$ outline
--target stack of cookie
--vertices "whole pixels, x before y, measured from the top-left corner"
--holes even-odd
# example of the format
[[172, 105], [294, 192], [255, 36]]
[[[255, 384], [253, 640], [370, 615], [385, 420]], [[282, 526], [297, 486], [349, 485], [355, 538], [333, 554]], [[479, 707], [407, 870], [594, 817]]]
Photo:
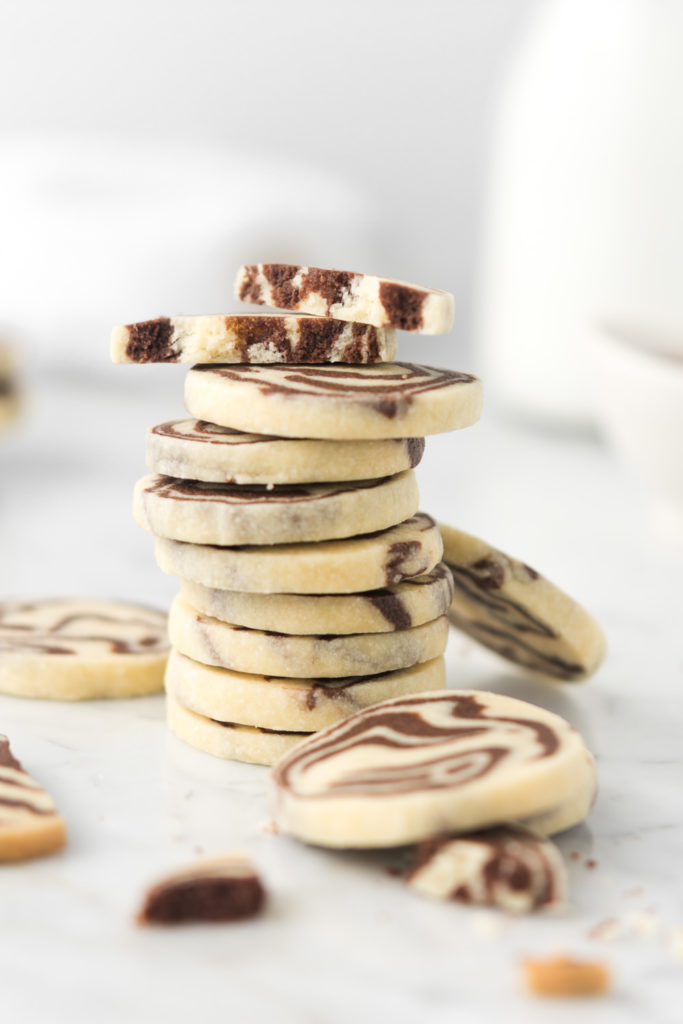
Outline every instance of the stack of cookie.
[[169, 725], [180, 738], [217, 756], [268, 764], [304, 737], [384, 699], [444, 688], [448, 609], [452, 596], [452, 575], [440, 561], [443, 548], [437, 523], [419, 511], [414, 469], [424, 450], [424, 435], [466, 427], [479, 419], [481, 383], [469, 374], [391, 361], [396, 353], [395, 328], [426, 334], [445, 332], [453, 322], [451, 295], [364, 275], [278, 265], [242, 267], [237, 278], [237, 295], [248, 302], [272, 304], [291, 313], [164, 318], [114, 329], [111, 354], [115, 362], [197, 362], [186, 378], [185, 405], [192, 418], [164, 423], [148, 431], [148, 475], [136, 484], [133, 509], [137, 522], [155, 535], [159, 568], [182, 578], [181, 591], [171, 608], [169, 630], [172, 647], [166, 674]]

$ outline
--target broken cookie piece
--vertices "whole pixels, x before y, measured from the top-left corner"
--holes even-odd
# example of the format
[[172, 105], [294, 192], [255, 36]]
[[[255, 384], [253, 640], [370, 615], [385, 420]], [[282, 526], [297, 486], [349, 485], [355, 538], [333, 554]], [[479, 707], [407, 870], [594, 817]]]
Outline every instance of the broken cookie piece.
[[64, 821], [58, 813], [51, 797], [25, 770], [12, 754], [8, 738], [0, 734], [0, 862], [17, 861], [48, 854], [64, 846], [66, 842], [66, 831]]
[[609, 990], [611, 982], [610, 972], [604, 963], [597, 961], [579, 961], [563, 956], [539, 959], [528, 959], [522, 964], [527, 988], [536, 995], [562, 997], [590, 996], [603, 995]]
[[261, 910], [265, 897], [265, 891], [258, 875], [248, 858], [240, 854], [230, 854], [221, 857], [204, 860], [169, 876], [150, 888], [136, 920], [140, 924], [172, 925], [187, 922], [223, 922], [241, 920], [254, 916]]

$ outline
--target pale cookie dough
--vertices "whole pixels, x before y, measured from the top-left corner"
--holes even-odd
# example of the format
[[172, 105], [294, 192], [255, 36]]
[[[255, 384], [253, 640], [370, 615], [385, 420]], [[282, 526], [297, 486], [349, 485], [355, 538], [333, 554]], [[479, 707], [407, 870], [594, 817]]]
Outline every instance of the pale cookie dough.
[[258, 630], [269, 630], [276, 627], [279, 632], [300, 635], [328, 634], [381, 633], [407, 629], [435, 619], [447, 613], [452, 595], [452, 579], [449, 571], [441, 562], [429, 573], [395, 585], [361, 593], [336, 595], [258, 594], [208, 588], [188, 580], [181, 580], [181, 594], [186, 601], [201, 612], [220, 620]]
[[361, 482], [343, 482], [339, 484], [309, 484], [285, 485], [270, 489], [257, 485], [212, 484], [157, 475], [145, 477], [136, 484], [132, 506], [137, 524], [158, 536], [197, 544], [236, 545], [265, 545], [315, 541], [348, 537], [356, 534], [385, 529], [399, 523], [415, 513], [420, 502], [414, 472], [408, 470], [394, 476]]
[[224, 622], [199, 612], [178, 596], [173, 602], [169, 615], [169, 638], [172, 645], [185, 655], [204, 664], [245, 672], [276, 676], [329, 678], [378, 674], [409, 667], [436, 657], [444, 652], [448, 637], [448, 621], [445, 615], [428, 623], [391, 633], [361, 633], [346, 635], [291, 635], [279, 631], [262, 631]]
[[13, 755], [7, 737], [0, 734], [0, 862], [23, 860], [50, 853], [64, 846], [66, 842], [65, 823], [57, 811], [51, 797], [23, 768]]
[[286, 678], [244, 673], [204, 665], [172, 650], [166, 674], [166, 690], [181, 706], [214, 721], [234, 723], [280, 731], [305, 733], [324, 728], [360, 710], [392, 697], [446, 688], [445, 660], [441, 657], [412, 667], [378, 675], [334, 679]]
[[567, 883], [566, 869], [559, 849], [549, 840], [518, 825], [503, 825], [466, 835], [453, 837], [446, 836], [424, 841], [417, 850], [417, 861], [407, 878], [408, 884], [421, 894], [435, 899], [450, 900], [466, 904], [491, 905], [511, 913], [528, 913], [537, 909], [560, 905], [566, 901]]
[[115, 327], [111, 336], [110, 355], [114, 363], [183, 362], [188, 363], [335, 363], [361, 364], [392, 360], [396, 354], [396, 336], [393, 330], [359, 323], [349, 324], [336, 319], [295, 315], [259, 314], [215, 315], [162, 317], [139, 323]]
[[286, 264], [259, 264], [239, 267], [235, 283], [235, 296], [244, 302], [332, 317], [342, 320], [392, 327], [428, 335], [442, 334], [452, 329], [454, 314], [454, 299], [452, 293], [426, 288], [405, 282], [366, 274]]
[[597, 776], [595, 762], [592, 756], [586, 751], [583, 764], [576, 769], [574, 793], [557, 806], [520, 823], [539, 834], [548, 836], [557, 834], [575, 826], [585, 819], [591, 810], [597, 794]]
[[137, 923], [147, 925], [173, 925], [186, 922], [224, 922], [241, 920], [255, 916], [261, 911], [265, 898], [265, 891], [259, 876], [248, 858], [244, 854], [232, 853], [220, 857], [206, 858], [168, 876], [153, 886], [146, 894], [143, 905], [137, 916]]
[[0, 692], [19, 696], [68, 700], [113, 697], [127, 697], [160, 692], [163, 688], [163, 675], [169, 647], [166, 632], [166, 615], [159, 611], [130, 603], [88, 598], [59, 598], [0, 603]]
[[423, 438], [397, 438], [369, 441], [328, 441], [301, 439], [288, 439], [244, 433], [203, 421], [185, 419], [160, 424], [147, 430], [147, 467], [152, 472], [185, 479], [242, 484], [277, 484], [320, 483], [377, 478], [394, 474], [419, 465], [426, 444]]
[[355, 368], [341, 365], [315, 366], [196, 366], [188, 372], [185, 385], [185, 406], [197, 418], [248, 432], [274, 434], [285, 437], [355, 440], [364, 440], [421, 436], [468, 427], [479, 419], [482, 401], [481, 382], [469, 373], [396, 362]]
[[566, 681], [580, 680], [592, 674], [603, 660], [606, 644], [602, 629], [587, 611], [529, 566], [493, 548], [482, 540], [441, 524], [444, 547], [444, 559], [453, 573], [455, 589], [450, 612], [452, 624], [510, 661], [541, 674]]
[[261, 765], [272, 765], [280, 757], [308, 735], [307, 733], [286, 732], [220, 722], [197, 714], [183, 707], [168, 693], [166, 700], [168, 725], [174, 735], [190, 746], [219, 758]]
[[234, 548], [193, 544], [158, 538], [155, 547], [157, 564], [162, 571], [214, 588], [259, 593], [344, 594], [390, 586], [402, 581], [431, 571], [441, 558], [442, 542], [436, 522], [424, 513], [419, 513], [404, 522], [387, 530], [337, 541]]
[[559, 716], [523, 701], [486, 692], [461, 690], [399, 698], [362, 711], [306, 740], [277, 764], [271, 776], [271, 803], [275, 823], [280, 829], [310, 843], [333, 847], [364, 848], [399, 846], [450, 832], [470, 832], [506, 822], [532, 818], [572, 797], [587, 752], [581, 736]]

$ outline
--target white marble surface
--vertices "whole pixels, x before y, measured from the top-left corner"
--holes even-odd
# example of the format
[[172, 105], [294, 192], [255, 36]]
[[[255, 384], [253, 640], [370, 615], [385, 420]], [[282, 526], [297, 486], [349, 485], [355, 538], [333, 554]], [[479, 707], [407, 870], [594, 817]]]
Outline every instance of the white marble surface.
[[[683, 740], [680, 556], [647, 536], [642, 504], [631, 484], [593, 441], [535, 434], [497, 422], [488, 413], [478, 427], [458, 435], [431, 439], [419, 474], [424, 508], [517, 554], [582, 599], [607, 627], [611, 653], [598, 675], [583, 687], [547, 687], [527, 681], [453, 633], [448, 654], [450, 684], [489, 688], [531, 699], [565, 715], [582, 731], [599, 762], [600, 795], [588, 822], [559, 840], [569, 859], [572, 907], [562, 915], [516, 919], [423, 901], [385, 871], [385, 858], [326, 853], [265, 832], [264, 769], [220, 762], [182, 745], [165, 731], [161, 698], [70, 706], [0, 697], [0, 724], [24, 764], [52, 791], [70, 826], [70, 847], [58, 856], [0, 869], [0, 1012], [8, 1024], [217, 1021], [299, 1023], [371, 1021], [573, 1023], [578, 1012], [593, 1024], [680, 1022], [683, 968], [670, 947], [669, 930], [683, 925]], [[130, 491], [143, 470], [144, 426], [180, 414], [183, 371], [176, 367], [116, 368], [94, 380], [54, 366], [30, 382], [34, 396], [20, 430], [0, 438], [0, 587], [3, 595], [110, 594], [167, 604], [177, 586], [154, 565], [151, 539], [130, 521]], [[147, 881], [199, 854], [239, 847], [252, 853], [272, 894], [265, 918], [236, 926], [141, 931], [131, 920]], [[519, 963], [523, 957], [557, 952], [604, 958], [615, 972], [614, 994], [588, 1006], [535, 1000], [521, 990]], [[618, 919], [623, 935], [608, 944], [589, 937], [591, 928], [608, 918]]]

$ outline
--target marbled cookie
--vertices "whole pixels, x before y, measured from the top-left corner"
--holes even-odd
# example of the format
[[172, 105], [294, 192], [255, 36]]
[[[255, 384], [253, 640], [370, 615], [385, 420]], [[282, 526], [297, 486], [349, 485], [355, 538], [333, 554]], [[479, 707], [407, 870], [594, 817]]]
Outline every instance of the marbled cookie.
[[471, 374], [397, 362], [355, 368], [341, 365], [315, 366], [196, 366], [188, 372], [185, 385], [186, 409], [197, 418], [248, 432], [273, 434], [285, 437], [352, 440], [364, 440], [421, 436], [467, 427], [479, 419], [482, 400], [481, 382]]
[[329, 441], [283, 438], [244, 433], [203, 421], [187, 419], [161, 423], [147, 431], [147, 466], [151, 472], [179, 478], [215, 482], [264, 485], [333, 482], [368, 479], [388, 476], [419, 465], [426, 444], [423, 438], [397, 438], [367, 441]]
[[451, 572], [441, 562], [429, 573], [395, 585], [361, 593], [332, 595], [262, 594], [208, 588], [188, 580], [181, 580], [181, 593], [185, 601], [204, 614], [223, 621], [258, 630], [269, 630], [276, 626], [279, 632], [301, 635], [327, 634], [382, 633], [408, 629], [433, 620], [447, 613], [453, 590]]
[[574, 789], [571, 795], [556, 806], [520, 823], [538, 834], [548, 836], [557, 834], [575, 826], [586, 818], [595, 800], [597, 792], [597, 776], [595, 762], [592, 756], [586, 751], [582, 765], [576, 768]]
[[19, 410], [19, 395], [15, 364], [11, 348], [4, 344], [0, 343], [0, 431], [14, 420]]
[[307, 842], [330, 847], [366, 848], [399, 846], [449, 832], [465, 833], [507, 822], [533, 818], [571, 798], [588, 752], [579, 734], [558, 716], [526, 702], [488, 692], [463, 690], [404, 697], [369, 708], [307, 739], [278, 762], [271, 776], [271, 805], [277, 827]]
[[461, 531], [442, 525], [441, 530], [444, 542], [444, 559], [453, 575], [455, 589], [450, 612], [452, 624], [507, 659], [535, 672], [566, 681], [580, 680], [592, 674], [602, 661], [605, 651], [605, 636], [595, 620], [573, 600], [527, 565], [506, 555], [480, 540]]
[[566, 869], [560, 851], [550, 840], [518, 825], [503, 825], [462, 836], [446, 836], [424, 841], [417, 850], [417, 860], [407, 879], [409, 885], [421, 894], [433, 898], [469, 904], [492, 905], [512, 913], [525, 913], [565, 902], [567, 887]]
[[335, 363], [361, 364], [392, 360], [396, 354], [396, 339], [394, 330], [357, 323], [350, 324], [330, 318], [269, 314], [231, 314], [219, 315], [162, 317], [139, 323], [115, 327], [112, 332], [110, 350], [112, 361], [118, 363], [178, 362], [191, 363]]
[[443, 653], [447, 644], [448, 621], [445, 615], [430, 622], [395, 632], [332, 635], [326, 634], [293, 635], [278, 631], [262, 631], [224, 622], [199, 612], [179, 596], [173, 602], [169, 615], [169, 636], [171, 644], [182, 653], [196, 661], [241, 672], [278, 676], [327, 678], [378, 674], [404, 668], [435, 658]]
[[171, 650], [166, 675], [166, 689], [176, 702], [185, 708], [211, 720], [288, 732], [309, 732], [326, 727], [360, 710], [392, 697], [425, 692], [445, 688], [446, 679], [444, 658], [439, 657], [411, 667], [377, 675], [330, 679], [275, 677], [208, 666]]
[[224, 922], [241, 920], [255, 916], [263, 908], [265, 891], [261, 881], [250, 860], [242, 854], [228, 854], [221, 857], [203, 859], [168, 876], [156, 884], [147, 892], [142, 907], [137, 916], [137, 923], [148, 925], [173, 925], [186, 922]]
[[374, 275], [286, 264], [259, 264], [240, 267], [235, 283], [235, 294], [242, 301], [337, 318], [341, 320], [398, 328], [407, 331], [430, 335], [446, 333], [453, 325], [454, 299], [452, 294]]
[[174, 735], [190, 746], [221, 759], [271, 766], [280, 757], [309, 734], [298, 732], [286, 732], [216, 721], [185, 708], [175, 700], [171, 694], [167, 694], [166, 701], [168, 726]]
[[155, 545], [156, 560], [162, 571], [211, 587], [264, 594], [277, 593], [316, 594], [345, 594], [389, 586], [431, 571], [439, 561], [442, 553], [442, 541], [436, 522], [424, 513], [418, 514], [388, 530], [335, 541], [236, 548], [194, 544], [158, 538]]
[[137, 524], [158, 536], [197, 544], [236, 545], [269, 545], [335, 539], [387, 528], [399, 523], [415, 513], [420, 502], [414, 472], [408, 470], [390, 477], [358, 482], [349, 481], [336, 484], [297, 484], [266, 488], [260, 485], [213, 484], [156, 475], [146, 477], [137, 482], [134, 493], [133, 510]]
[[52, 799], [42, 787], [32, 779], [12, 753], [8, 738], [0, 733], [0, 862], [21, 860], [50, 853], [64, 846], [66, 842], [66, 831], [64, 821], [58, 813]]
[[158, 692], [163, 689], [163, 676], [168, 650], [165, 613], [130, 603], [86, 598], [82, 599], [59, 598], [0, 603], [0, 692], [21, 696], [68, 700], [113, 697], [127, 697]]

